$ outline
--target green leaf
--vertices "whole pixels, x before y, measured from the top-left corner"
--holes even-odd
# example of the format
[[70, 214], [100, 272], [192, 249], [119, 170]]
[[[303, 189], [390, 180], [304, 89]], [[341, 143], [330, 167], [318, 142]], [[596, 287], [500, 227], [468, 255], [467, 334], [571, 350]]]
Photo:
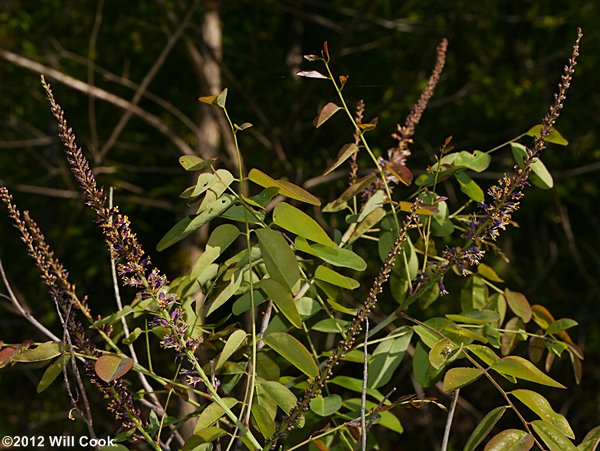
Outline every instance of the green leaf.
[[[531, 182], [536, 186], [543, 189], [550, 189], [554, 185], [552, 176], [542, 161], [537, 157], [530, 165], [533, 173], [538, 177], [536, 178], [530, 177]], [[524, 165], [524, 160], [527, 155], [527, 151], [524, 145], [517, 143], [511, 143], [511, 149], [516, 163], [522, 168]]]
[[62, 342], [45, 342], [34, 348], [25, 350], [14, 355], [12, 361], [19, 362], [25, 362], [27, 363], [44, 361], [49, 360], [61, 354], [62, 350]]
[[179, 161], [180, 165], [187, 171], [199, 171], [204, 169], [210, 166], [216, 159], [205, 160], [197, 156], [193, 155], [180, 156]]
[[348, 243], [352, 243], [362, 236], [381, 221], [387, 214], [385, 210], [381, 207], [377, 207], [372, 211], [358, 224], [356, 228], [353, 232], [348, 240]]
[[553, 322], [546, 330], [546, 334], [553, 334], [570, 328], [579, 325], [575, 320], [568, 318], [564, 318]]
[[302, 343], [290, 334], [283, 332], [273, 332], [264, 336], [264, 342], [276, 352], [305, 374], [311, 378], [316, 377], [319, 373], [318, 368], [312, 356]]
[[484, 451], [525, 451], [531, 449], [534, 445], [535, 441], [533, 436], [525, 431], [514, 429], [507, 429], [494, 436], [485, 446]]
[[358, 309], [354, 308], [354, 309], [346, 307], [340, 304], [334, 300], [328, 297], [327, 302], [335, 311], [354, 316], [357, 314]]
[[237, 292], [240, 287], [243, 280], [243, 275], [234, 273], [229, 283], [217, 296], [214, 300], [207, 305], [207, 309], [206, 314], [207, 317], [224, 304]]
[[129, 305], [127, 305], [122, 309], [114, 313], [95, 322], [88, 327], [93, 328], [97, 328], [103, 325], [108, 324], [113, 324], [122, 318], [132, 313], [135, 310]]
[[344, 276], [333, 270], [321, 264], [316, 270], [314, 276], [317, 279], [322, 280], [337, 286], [348, 289], [353, 290], [359, 287], [360, 283], [354, 279], [346, 276]]
[[471, 178], [466, 172], [463, 171], [455, 173], [455, 177], [459, 183], [461, 191], [468, 196], [468, 197], [476, 202], [483, 202], [485, 197], [483, 191], [479, 185], [474, 181]]
[[108, 383], [120, 378], [123, 376], [133, 368], [134, 362], [132, 358], [115, 355], [110, 355], [106, 354], [98, 358], [95, 364], [94, 369], [97, 375], [104, 381]]
[[343, 210], [347, 205], [347, 201], [351, 199], [364, 190], [368, 186], [376, 180], [376, 174], [368, 174], [368, 175], [360, 179], [354, 183], [344, 191], [340, 197], [333, 201], [329, 203], [323, 208], [323, 212], [335, 212]]
[[484, 309], [470, 309], [465, 311], [460, 314], [448, 314], [444, 316], [449, 319], [456, 322], [460, 322], [468, 324], [480, 324], [480, 325], [497, 322], [499, 318], [499, 314], [495, 311]]
[[326, 169], [323, 175], [327, 175], [330, 173], [342, 164], [359, 150], [358, 146], [354, 143], [349, 143], [351, 144], [346, 144], [342, 147], [333, 163]]
[[493, 282], [503, 282], [503, 279], [500, 278], [494, 270], [494, 269], [484, 263], [480, 263], [477, 268], [477, 273], [481, 276]]
[[569, 439], [558, 429], [551, 423], [541, 420], [535, 420], [530, 423], [534, 430], [548, 447], [550, 451], [575, 451], [577, 449]]
[[300, 272], [297, 260], [292, 250], [281, 233], [271, 229], [260, 229], [255, 231], [258, 241], [260, 249], [265, 265], [270, 276], [284, 285], [290, 288], [292, 294], [299, 285], [300, 279]]
[[477, 172], [483, 172], [488, 167], [491, 162], [491, 158], [489, 154], [480, 150], [476, 150], [472, 153], [465, 151], [458, 152], [458, 156], [454, 159], [453, 163], [455, 167], [467, 168]]
[[289, 182], [282, 180], [276, 180], [256, 168], [249, 170], [248, 179], [264, 188], [275, 187], [279, 189], [279, 194], [297, 200], [314, 205], [319, 206], [320, 202], [317, 198], [302, 188]]
[[247, 205], [233, 205], [218, 216], [220, 217], [229, 220], [245, 223], [246, 221], [250, 224], [261, 224], [266, 216], [264, 212], [253, 209]]
[[[194, 434], [207, 428], [213, 425], [217, 421], [224, 415], [225, 411], [222, 407], [215, 402], [213, 402], [203, 409], [198, 417], [194, 430]], [[223, 404], [231, 410], [238, 402], [235, 398], [226, 397], [222, 399]]]
[[596, 426], [596, 427], [589, 431], [585, 436], [580, 445], [576, 446], [578, 451], [595, 451], [600, 443], [600, 426]]
[[447, 364], [456, 353], [459, 348], [457, 345], [447, 338], [442, 338], [432, 347], [429, 353], [429, 361], [433, 368], [437, 369], [441, 369]]
[[349, 321], [342, 320], [333, 318], [325, 318], [312, 325], [310, 329], [315, 331], [327, 333], [341, 333], [349, 326]]
[[487, 365], [489, 366], [496, 362], [500, 360], [500, 359], [493, 350], [486, 346], [478, 345], [474, 344], [466, 346], [466, 349], [473, 353], [477, 357], [481, 360]]
[[229, 336], [223, 348], [215, 366], [215, 371], [219, 368], [230, 358], [232, 354], [236, 352], [243, 343], [247, 335], [246, 332], [240, 329], [237, 329]]
[[331, 416], [335, 413], [341, 408], [342, 404], [342, 399], [338, 394], [335, 394], [324, 397], [320, 395], [310, 401], [310, 410], [320, 416], [325, 417]]
[[295, 328], [302, 328], [302, 320], [291, 294], [287, 287], [276, 280], [271, 278], [267, 278], [262, 280], [256, 285], [265, 292], [270, 299], [274, 302], [277, 307]]
[[324, 261], [334, 266], [345, 267], [359, 271], [363, 271], [366, 269], [367, 265], [364, 259], [349, 249], [335, 247], [331, 247], [316, 243], [310, 243], [304, 238], [299, 236], [295, 240], [295, 245], [296, 249], [311, 255], [318, 257]]
[[543, 420], [551, 424], [555, 427], [568, 438], [575, 439], [575, 436], [566, 418], [562, 415], [554, 411], [546, 398], [534, 391], [522, 389], [510, 391], [509, 393], [518, 399], [535, 413]]
[[157, 251], [161, 251], [184, 239], [196, 230], [214, 218], [218, 216], [228, 208], [229, 208], [235, 199], [233, 195], [227, 194], [223, 194], [220, 198], [216, 199], [211, 205], [206, 207], [206, 209], [194, 217], [185, 217], [172, 227], [163, 237], [156, 246]]
[[179, 196], [185, 198], [190, 198], [197, 197], [206, 192], [209, 188], [217, 179], [216, 175], [211, 172], [207, 172], [199, 175], [197, 179], [196, 184], [192, 190], [187, 189]]
[[484, 370], [478, 368], [462, 367], [452, 368], [447, 371], [444, 378], [442, 387], [443, 391], [448, 393], [469, 384], [481, 376], [484, 372]]
[[138, 327], [136, 327], [127, 337], [122, 340], [123, 344], [129, 345], [135, 342], [139, 336], [143, 333], [142, 329]]
[[342, 108], [332, 102], [329, 102], [323, 107], [317, 116], [313, 121], [314, 127], [318, 128], [338, 111]]
[[541, 384], [558, 388], [566, 388], [566, 387], [548, 376], [540, 370], [533, 364], [524, 358], [517, 356], [506, 356], [491, 366], [492, 369], [501, 374], [512, 376], [521, 379]]
[[235, 241], [240, 234], [239, 228], [231, 224], [222, 224], [214, 229], [210, 235], [204, 251], [194, 264], [190, 276], [193, 280], [197, 278]]
[[[555, 129], [553, 128], [549, 135], [543, 141], [560, 145], [565, 146], [569, 144], [567, 140]], [[534, 126], [525, 133], [525, 135], [533, 137], [541, 137], [541, 129], [543, 125], [539, 124]]]
[[482, 309], [488, 304], [488, 290], [487, 286], [482, 278], [475, 274], [466, 279], [466, 283], [461, 290], [460, 295], [460, 301], [462, 310], [465, 311], [475, 309]]
[[273, 223], [294, 234], [323, 245], [331, 247], [336, 247], [336, 245], [318, 223], [308, 215], [297, 208], [290, 205], [284, 202], [280, 202], [275, 208], [273, 212]]
[[443, 372], [443, 369], [436, 369], [431, 366], [428, 356], [428, 352], [419, 340], [415, 348], [415, 352], [413, 356], [413, 367], [412, 365], [413, 374], [417, 383], [423, 387], [431, 387], [439, 380]]
[[[252, 309], [252, 300], [250, 291], [247, 291], [235, 301], [232, 307], [232, 313], [237, 316], [238, 316]], [[262, 292], [255, 290], [253, 291], [254, 303], [255, 308], [266, 301], [266, 299]]]
[[522, 293], [510, 291], [507, 287], [504, 292], [504, 295], [507, 302], [512, 311], [523, 320], [524, 323], [528, 323], [532, 317], [532, 309], [526, 297]]
[[[394, 339], [387, 339], [378, 344], [368, 361], [368, 371], [367, 386], [371, 388], [378, 388], [387, 384], [392, 378], [399, 366], [404, 356], [409, 345], [413, 333], [412, 329], [408, 327], [404, 327], [404, 334]], [[402, 331], [395, 329], [392, 334], [397, 336]]]
[[[60, 374], [62, 374], [63, 368], [63, 357], [61, 356], [51, 363], [45, 371], [37, 386], [37, 394], [41, 393], [49, 387]], [[70, 359], [70, 355], [65, 355], [65, 363], [68, 363]]]
[[269, 414], [267, 410], [262, 406], [256, 403], [252, 405], [251, 413], [254, 419], [261, 434], [266, 438], [270, 437], [274, 435], [276, 431], [276, 426], [273, 419]]
[[277, 381], [270, 381], [260, 380], [258, 386], [259, 387], [266, 392], [287, 415], [297, 403], [297, 398], [289, 388]]
[[[362, 393], [363, 387], [363, 381], [364, 380], [347, 376], [336, 376], [328, 381], [328, 382], [342, 387], [357, 393]], [[371, 396], [379, 402], [385, 399], [379, 390], [371, 388], [367, 388], [366, 392], [368, 396]], [[363, 361], [364, 359], [364, 353], [363, 355]]]
[[463, 451], [474, 451], [477, 447], [488, 435], [492, 430], [496, 424], [506, 411], [506, 406], [500, 406], [488, 412], [473, 431], [466, 444]]

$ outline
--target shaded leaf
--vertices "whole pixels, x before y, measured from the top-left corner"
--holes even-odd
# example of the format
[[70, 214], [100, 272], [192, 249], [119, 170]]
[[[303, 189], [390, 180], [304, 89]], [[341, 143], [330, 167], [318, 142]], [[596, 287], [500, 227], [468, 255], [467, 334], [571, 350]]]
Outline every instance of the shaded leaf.
[[123, 376], [133, 368], [134, 361], [131, 358], [117, 355], [103, 355], [97, 359], [94, 368], [97, 375], [105, 382], [111, 382]]
[[[388, 339], [378, 344], [369, 359], [368, 363], [367, 386], [371, 388], [379, 388], [387, 384], [395, 373], [403, 359], [413, 334], [412, 328], [404, 327], [404, 334], [394, 339]], [[392, 332], [395, 336], [400, 334], [402, 331], [397, 329]]]
[[289, 388], [277, 381], [259, 381], [259, 387], [267, 393], [285, 413], [289, 413], [296, 404], [297, 402], [297, 398]]
[[314, 127], [318, 128], [338, 111], [342, 108], [332, 102], [329, 102], [323, 107], [317, 116], [313, 121]]
[[214, 300], [207, 305], [206, 315], [207, 317], [224, 304], [235, 294], [240, 287], [244, 277], [240, 274], [234, 274], [231, 279], [229, 283], [217, 296]]
[[264, 341], [269, 347], [282, 356], [297, 368], [309, 377], [316, 377], [319, 373], [318, 368], [312, 356], [302, 343], [290, 334], [283, 332], [273, 332], [264, 336]]
[[492, 369], [499, 373], [541, 384], [558, 388], [566, 388], [566, 387], [548, 376], [540, 370], [533, 364], [524, 358], [517, 356], [506, 356], [491, 366]]
[[580, 445], [576, 446], [578, 451], [595, 451], [600, 443], [600, 426], [596, 426], [596, 427], [589, 431], [585, 436]]
[[347, 205], [347, 201], [351, 199], [359, 193], [361, 192], [368, 186], [375, 181], [377, 177], [373, 172], [355, 182], [342, 193], [339, 198], [329, 203], [323, 208], [323, 212], [335, 212], [343, 210]]
[[[347, 376], [336, 376], [327, 382], [337, 385], [357, 393], [362, 393], [363, 387], [363, 381], [364, 380]], [[379, 390], [367, 387], [366, 391], [367, 395], [372, 397], [380, 403], [384, 398], [384, 397]], [[363, 357], [364, 360], [364, 354]]]
[[139, 336], [143, 333], [142, 329], [138, 327], [136, 327], [127, 337], [122, 340], [123, 344], [129, 345], [135, 342]]
[[444, 370], [442, 369], [436, 369], [431, 366], [428, 356], [428, 352], [419, 340], [415, 348], [415, 352], [413, 356], [413, 362], [412, 369], [416, 382], [423, 387], [431, 387], [439, 380]]
[[[49, 387], [60, 374], [62, 374], [63, 368], [63, 359], [61, 355], [60, 357], [51, 364], [47, 368], [41, 378], [36, 390], [38, 394], [41, 393]], [[64, 363], [68, 363], [70, 359], [71, 355], [65, 355]]]
[[260, 281], [257, 286], [262, 289], [275, 304], [279, 310], [290, 322], [295, 328], [302, 328], [302, 320], [291, 294], [288, 288], [276, 280], [271, 278], [267, 278]]
[[238, 228], [231, 224], [222, 224], [215, 228], [210, 235], [204, 251], [194, 264], [192, 268], [190, 277], [193, 279], [197, 278], [235, 241], [240, 234], [240, 232]]
[[484, 451], [525, 451], [531, 449], [534, 445], [535, 441], [533, 436], [525, 431], [514, 429], [507, 429], [494, 436], [485, 446]]
[[348, 243], [352, 243], [362, 236], [383, 219], [386, 215], [386, 211], [381, 207], [377, 207], [367, 215], [358, 225], [348, 240]]
[[513, 317], [506, 323], [505, 328], [506, 329], [502, 336], [501, 341], [501, 351], [503, 355], [507, 355], [511, 353], [516, 347], [518, 343], [523, 340], [520, 333], [517, 332], [525, 329], [525, 325], [522, 320], [518, 317]]
[[359, 150], [358, 146], [354, 143], [349, 143], [351, 144], [346, 144], [342, 147], [333, 163], [324, 171], [323, 175], [327, 175], [330, 173], [342, 164], [349, 158]]
[[466, 444], [463, 451], [474, 451], [479, 444], [485, 439], [492, 430], [496, 424], [506, 411], [506, 406], [500, 406], [488, 412], [473, 431]]
[[290, 205], [284, 202], [280, 202], [275, 208], [273, 212], [273, 222], [277, 225], [290, 232], [320, 244], [331, 247], [336, 247], [336, 245], [318, 223], [308, 215], [297, 208]]
[[279, 193], [290, 198], [318, 206], [320, 205], [320, 201], [314, 196], [302, 188], [289, 182], [282, 180], [276, 180], [256, 168], [249, 170], [248, 179], [264, 188], [275, 187], [279, 189]]
[[567, 437], [572, 439], [576, 438], [566, 418], [562, 415], [554, 411], [546, 398], [534, 391], [522, 389], [518, 389], [510, 392], [509, 393], [518, 399], [540, 417], [541, 419], [550, 423], [554, 426], [563, 434]]
[[474, 344], [466, 346], [466, 348], [481, 360], [487, 365], [489, 366], [496, 362], [500, 360], [500, 359], [493, 350], [486, 346], [478, 345]]
[[320, 395], [310, 401], [310, 410], [320, 416], [324, 417], [332, 415], [340, 409], [342, 405], [342, 399], [338, 394], [335, 394], [324, 397]]
[[[548, 189], [552, 188], [554, 184], [552, 176], [542, 161], [537, 157], [530, 165], [533, 173], [537, 176], [536, 178], [530, 177], [531, 182], [536, 186], [543, 189]], [[517, 143], [511, 143], [511, 148], [515, 161], [520, 167], [524, 167], [524, 160], [527, 155], [527, 151], [524, 145]]]
[[504, 291], [504, 295], [507, 302], [512, 311], [523, 320], [524, 323], [527, 323], [531, 320], [533, 311], [526, 297], [521, 293], [512, 291], [507, 288]]
[[447, 371], [444, 378], [442, 388], [444, 392], [450, 392], [469, 384], [478, 378], [483, 374], [484, 370], [478, 368], [462, 367], [452, 368]]
[[539, 435], [542, 440], [548, 447], [550, 451], [574, 451], [577, 449], [567, 437], [551, 423], [541, 420], [536, 420], [531, 422], [531, 425], [536, 433]]
[[300, 280], [300, 270], [294, 253], [280, 232], [266, 228], [257, 230], [255, 232], [258, 239], [258, 244], [268, 272], [271, 277], [289, 288], [293, 294]]

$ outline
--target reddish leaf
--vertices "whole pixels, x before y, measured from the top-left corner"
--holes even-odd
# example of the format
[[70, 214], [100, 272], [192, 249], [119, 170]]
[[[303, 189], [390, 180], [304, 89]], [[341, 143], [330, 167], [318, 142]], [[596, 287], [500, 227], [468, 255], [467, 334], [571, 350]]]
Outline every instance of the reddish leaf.
[[322, 108], [320, 112], [317, 116], [313, 121], [314, 127], [318, 128], [338, 111], [342, 108], [332, 102], [329, 102]]
[[403, 183], [408, 186], [411, 184], [414, 176], [412, 172], [405, 166], [401, 165], [389, 164], [385, 168], [399, 181]]
[[343, 88], [347, 82], [349, 78], [349, 76], [345, 75], [340, 75], [339, 78], [340, 83], [341, 87], [339, 88], [343, 89]]
[[132, 369], [134, 362], [131, 358], [114, 355], [104, 355], [99, 357], [95, 365], [95, 372], [100, 378], [106, 382], [111, 382], [123, 376]]
[[10, 363], [17, 352], [17, 348], [10, 346], [8, 346], [0, 350], [0, 368], [4, 367]]
[[329, 50], [328, 49], [328, 44], [326, 40], [323, 45], [323, 52], [325, 59], [326, 57], [326, 62], [329, 62], [330, 58]]

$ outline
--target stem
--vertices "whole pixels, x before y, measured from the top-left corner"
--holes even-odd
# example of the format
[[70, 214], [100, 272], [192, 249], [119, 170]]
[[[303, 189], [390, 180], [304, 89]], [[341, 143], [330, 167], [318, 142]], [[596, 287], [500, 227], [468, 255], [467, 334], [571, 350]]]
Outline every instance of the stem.
[[441, 451], [447, 451], [448, 442], [452, 423], [454, 414], [456, 409], [457, 402], [459, 398], [460, 387], [454, 391], [452, 401], [448, 415], [444, 433], [441, 449]]

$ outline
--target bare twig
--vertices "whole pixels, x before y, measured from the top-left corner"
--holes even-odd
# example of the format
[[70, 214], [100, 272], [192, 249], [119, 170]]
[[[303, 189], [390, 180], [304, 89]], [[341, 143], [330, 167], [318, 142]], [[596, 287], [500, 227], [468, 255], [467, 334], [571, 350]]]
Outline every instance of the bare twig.
[[125, 110], [131, 110], [132, 113], [153, 127], [170, 140], [179, 150], [182, 154], [191, 155], [195, 153], [188, 144], [184, 141], [158, 117], [148, 112], [124, 99], [97, 87], [91, 86], [87, 83], [69, 76], [57, 70], [27, 58], [4, 49], [0, 49], [0, 58], [33, 72], [38, 73], [43, 73], [49, 78], [53, 79], [73, 89], [93, 96], [99, 99]]
[[29, 312], [25, 310], [14, 293], [10, 285], [7, 277], [4, 270], [3, 265], [0, 259], [0, 274], [5, 285], [7, 289], [8, 296], [12, 303], [22, 316], [28, 321], [37, 329], [43, 334], [49, 338], [54, 341], [61, 341], [61, 339], [54, 334], [43, 325]]
[[362, 431], [361, 436], [362, 451], [366, 451], [367, 439], [367, 427], [365, 414], [366, 410], [366, 394], [367, 390], [368, 370], [368, 344], [367, 346], [369, 331], [369, 322], [368, 317], [365, 321], [365, 328], [364, 345], [363, 376], [361, 396], [361, 405], [360, 409], [361, 427]]
[[448, 413], [442, 444], [441, 451], [445, 451], [447, 450], [450, 433], [451, 427], [459, 396], [460, 389], [456, 389], [453, 393], [452, 403], [451, 404], [450, 409]]

